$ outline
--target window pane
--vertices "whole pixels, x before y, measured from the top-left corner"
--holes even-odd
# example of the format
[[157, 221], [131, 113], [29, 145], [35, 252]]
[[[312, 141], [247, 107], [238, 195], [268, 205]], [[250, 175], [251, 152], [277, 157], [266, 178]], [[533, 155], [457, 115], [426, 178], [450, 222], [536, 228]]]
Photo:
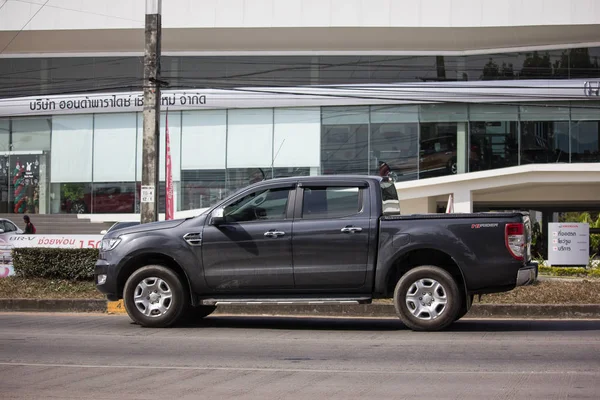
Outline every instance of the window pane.
[[577, 163], [582, 162], [600, 162], [600, 114], [597, 121], [572, 121], [571, 126], [571, 162]]
[[227, 166], [233, 168], [264, 167], [270, 167], [272, 163], [273, 135], [273, 109], [235, 109], [228, 111]]
[[56, 183], [79, 182], [92, 182], [92, 161], [93, 121], [93, 115], [67, 115], [65, 116], [55, 116], [52, 120], [52, 148], [51, 171], [51, 182]]
[[226, 187], [225, 170], [182, 170], [182, 195], [181, 210], [189, 210], [209, 207], [226, 197], [229, 192]]
[[320, 108], [274, 109], [274, 145], [273, 149], [274, 167], [318, 167], [320, 163]]
[[370, 174], [378, 174], [382, 176], [392, 175], [398, 181], [416, 179], [418, 170], [418, 106], [409, 106], [407, 107], [372, 107], [371, 112], [370, 161]]
[[51, 187], [54, 195], [50, 202], [51, 213], [55, 214], [60, 213], [71, 213], [75, 214], [90, 213], [92, 212], [92, 192], [91, 183], [53, 183]]
[[136, 195], [136, 182], [105, 183], [98, 183], [94, 182], [93, 187], [92, 212], [95, 213], [135, 213]]
[[121, 113], [119, 114], [99, 114], [95, 115], [94, 124], [94, 153], [93, 162], [94, 166], [93, 179], [98, 182], [111, 182], [134, 181], [135, 177], [136, 133], [136, 115], [132, 113]]
[[492, 169], [514, 166], [518, 165], [518, 138], [517, 107], [514, 107], [514, 115], [511, 109], [503, 109], [501, 105], [499, 109], [495, 109], [495, 105], [484, 107], [479, 105], [474, 109], [475, 113], [471, 113], [472, 122], [469, 124], [470, 128], [470, 156], [469, 171], [487, 170]]
[[321, 143], [321, 169], [323, 174], [368, 174], [368, 131], [369, 111], [367, 107], [323, 107], [322, 112]]
[[10, 123], [9, 119], [0, 119], [0, 151], [8, 151], [10, 150], [9, 146], [10, 130]]
[[360, 190], [356, 187], [339, 187], [317, 188], [307, 188], [304, 189], [302, 219], [315, 219], [338, 218], [354, 215], [359, 212], [359, 198]]
[[225, 207], [224, 212], [224, 217], [227, 222], [244, 222], [258, 220], [262, 220], [285, 219], [286, 215], [286, 210], [290, 189], [271, 189], [258, 191], [250, 194]]
[[520, 106], [521, 124], [521, 164], [569, 162], [569, 107], [539, 106], [528, 106]]
[[224, 169], [226, 162], [227, 110], [211, 110], [209, 111], [187, 111], [182, 113], [182, 169], [187, 170], [202, 170], [200, 169], [213, 170]]
[[419, 179], [448, 175], [457, 173], [458, 166], [457, 149], [457, 137], [458, 127], [456, 122], [450, 122], [446, 123], [421, 123], [420, 149], [419, 166]]
[[14, 118], [12, 121], [12, 150], [16, 151], [35, 150], [50, 150], [50, 142], [51, 122], [50, 118]]

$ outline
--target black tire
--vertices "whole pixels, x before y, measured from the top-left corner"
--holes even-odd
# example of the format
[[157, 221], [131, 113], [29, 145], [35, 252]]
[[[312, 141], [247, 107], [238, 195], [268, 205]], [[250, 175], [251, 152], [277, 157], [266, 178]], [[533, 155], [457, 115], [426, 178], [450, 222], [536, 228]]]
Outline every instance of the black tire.
[[451, 174], [456, 174], [457, 172], [457, 159], [453, 157], [453, 158], [449, 160], [446, 167], [450, 175]]
[[464, 317], [469, 311], [473, 303], [474, 297], [474, 295], [468, 295], [463, 303], [461, 308], [460, 311], [455, 319], [455, 321], [456, 321]]
[[[135, 322], [144, 327], [163, 328], [171, 326], [177, 322], [184, 314], [188, 309], [190, 301], [186, 286], [175, 272], [163, 266], [157, 265], [148, 265], [137, 270], [130, 276], [126, 282], [124, 289], [123, 296], [125, 308], [130, 318]], [[138, 307], [134, 301], [134, 297], [139, 284], [147, 278], [149, 282], [153, 282], [151, 278], [156, 278], [162, 280], [171, 293], [171, 297], [166, 307], [166, 311], [160, 315], [146, 315]]]
[[[409, 328], [415, 331], [436, 331], [444, 329], [453, 322], [461, 309], [462, 301], [457, 283], [447, 271], [435, 266], [420, 266], [406, 272], [398, 282], [394, 291], [394, 303], [397, 314], [403, 323]], [[407, 297], [410, 289], [413, 294], [415, 287], [412, 286], [423, 279], [427, 283], [433, 281], [437, 281], [441, 286], [446, 302], [445, 306], [434, 309], [440, 314], [433, 318], [425, 311], [421, 312], [419, 317], [415, 316], [407, 303]], [[429, 293], [427, 289], [423, 289], [427, 297]], [[426, 302], [432, 296], [424, 298]], [[430, 319], [425, 319], [428, 315]]]

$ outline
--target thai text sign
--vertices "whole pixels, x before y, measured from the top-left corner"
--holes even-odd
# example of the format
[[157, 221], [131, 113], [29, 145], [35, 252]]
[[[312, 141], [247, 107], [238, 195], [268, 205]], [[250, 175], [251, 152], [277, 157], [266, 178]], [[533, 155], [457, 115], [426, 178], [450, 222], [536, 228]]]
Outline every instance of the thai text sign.
[[588, 264], [589, 260], [589, 224], [585, 223], [549, 223], [548, 248], [548, 260], [551, 265], [579, 265], [584, 266]]

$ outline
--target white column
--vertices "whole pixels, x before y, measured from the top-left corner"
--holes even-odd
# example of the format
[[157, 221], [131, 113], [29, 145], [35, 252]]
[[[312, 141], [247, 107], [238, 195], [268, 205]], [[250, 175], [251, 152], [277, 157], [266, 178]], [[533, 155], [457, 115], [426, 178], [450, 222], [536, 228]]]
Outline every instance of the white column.
[[319, 175], [319, 167], [310, 167], [310, 176], [314, 176]]
[[467, 172], [467, 161], [469, 152], [467, 150], [468, 145], [468, 141], [467, 122], [458, 122], [457, 125], [457, 172], [458, 174]]
[[457, 191], [453, 193], [454, 201], [454, 213], [473, 213], [472, 194], [469, 189], [463, 189]]
[[39, 207], [38, 212], [40, 214], [48, 214], [48, 202], [49, 198], [48, 193], [48, 187], [47, 189], [49, 179], [48, 174], [47, 163], [46, 156], [47, 158], [47, 153], [39, 156], [40, 165], [39, 166], [38, 189], [38, 203]]

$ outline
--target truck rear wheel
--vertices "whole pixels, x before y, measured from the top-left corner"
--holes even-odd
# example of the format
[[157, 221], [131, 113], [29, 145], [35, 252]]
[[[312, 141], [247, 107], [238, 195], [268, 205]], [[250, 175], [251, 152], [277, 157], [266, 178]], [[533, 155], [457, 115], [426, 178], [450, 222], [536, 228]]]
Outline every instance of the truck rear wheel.
[[459, 313], [462, 302], [459, 289], [456, 282], [448, 272], [436, 266], [419, 266], [405, 273], [397, 283], [394, 293], [394, 303], [397, 314], [403, 323], [409, 328], [416, 331], [435, 331], [443, 329], [454, 322]]
[[189, 299], [183, 283], [175, 272], [163, 266], [157, 265], [149, 265], [135, 271], [127, 280], [123, 291], [124, 304], [129, 317], [135, 322], [142, 326], [159, 328], [171, 326], [185, 313], [189, 306]]

